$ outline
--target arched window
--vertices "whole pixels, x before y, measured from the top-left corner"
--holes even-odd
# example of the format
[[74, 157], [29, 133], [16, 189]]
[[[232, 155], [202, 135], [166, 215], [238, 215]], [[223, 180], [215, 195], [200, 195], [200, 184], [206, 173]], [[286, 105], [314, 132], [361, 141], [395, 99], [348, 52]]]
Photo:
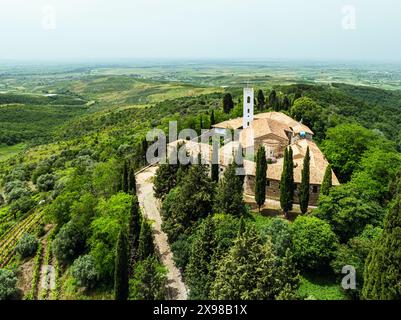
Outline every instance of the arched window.
[[251, 101], [251, 99], [249, 95], [247, 98], [247, 103], [250, 103]]

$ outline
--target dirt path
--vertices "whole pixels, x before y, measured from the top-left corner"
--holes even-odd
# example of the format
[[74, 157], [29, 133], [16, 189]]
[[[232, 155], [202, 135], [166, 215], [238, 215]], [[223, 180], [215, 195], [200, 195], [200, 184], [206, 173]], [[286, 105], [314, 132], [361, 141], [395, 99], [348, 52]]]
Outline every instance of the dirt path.
[[55, 278], [54, 280], [53, 256], [51, 250], [51, 244], [52, 240], [50, 236], [51, 232], [50, 230], [43, 240], [42, 243], [43, 248], [42, 255], [39, 280], [37, 286], [38, 290], [37, 295], [37, 300], [48, 300], [50, 292], [54, 287]]
[[137, 193], [139, 201], [143, 214], [149, 219], [154, 221], [153, 225], [156, 246], [160, 255], [162, 263], [167, 267], [168, 271], [167, 278], [168, 278], [169, 294], [169, 299], [174, 300], [187, 300], [187, 291], [184, 283], [182, 280], [181, 274], [175, 264], [173, 259], [173, 255], [166, 234], [161, 229], [161, 225], [162, 221], [156, 200], [153, 195], [153, 183], [151, 179], [154, 175], [156, 171], [157, 167], [151, 167], [141, 172], [136, 176], [137, 184]]

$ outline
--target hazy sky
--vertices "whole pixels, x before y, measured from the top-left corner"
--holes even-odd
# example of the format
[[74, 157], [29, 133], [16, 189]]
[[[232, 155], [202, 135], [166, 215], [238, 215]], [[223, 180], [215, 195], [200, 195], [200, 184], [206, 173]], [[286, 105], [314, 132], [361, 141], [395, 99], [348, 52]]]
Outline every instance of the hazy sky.
[[153, 58], [186, 58], [273, 59], [346, 60], [401, 61], [401, 2], [397, 0], [47, 0], [0, 0], [0, 59], [32, 60], [41, 59], [85, 60]]

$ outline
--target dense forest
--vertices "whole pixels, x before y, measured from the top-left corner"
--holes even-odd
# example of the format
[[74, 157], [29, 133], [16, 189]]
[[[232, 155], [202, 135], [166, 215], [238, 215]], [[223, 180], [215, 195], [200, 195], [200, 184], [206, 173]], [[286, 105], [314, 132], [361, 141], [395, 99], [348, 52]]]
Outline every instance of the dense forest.
[[[159, 165], [154, 180], [154, 194], [160, 204], [163, 230], [167, 236], [190, 299], [256, 299], [260, 300], [333, 299], [401, 299], [400, 283], [401, 173], [401, 92], [333, 83], [329, 85], [296, 84], [257, 88], [257, 112], [281, 111], [308, 125], [316, 134], [316, 140], [340, 181], [341, 186], [323, 188], [317, 208], [303, 213], [295, 212], [287, 216], [284, 209], [266, 217], [243, 201], [243, 179], [235, 174], [235, 164], [230, 165], [220, 180], [208, 165]], [[148, 144], [146, 133], [154, 127], [167, 131], [169, 121], [178, 121], [179, 128], [208, 129], [215, 123], [242, 115], [242, 88], [215, 89], [185, 85], [177, 89], [159, 83], [121, 76], [108, 78], [94, 88], [99, 81], [85, 79], [86, 87], [72, 86], [70, 93], [59, 97], [0, 95], [1, 144], [26, 143], [29, 147], [1, 163], [0, 218], [0, 299], [89, 299], [148, 300], [169, 298], [171, 294], [167, 289], [167, 270], [155, 245], [152, 223], [140, 208], [136, 186], [136, 173], [147, 165], [145, 155]], [[356, 290], [341, 289], [342, 267], [352, 265], [358, 278]], [[42, 265], [53, 265], [55, 288], [42, 288], [39, 283], [43, 275]], [[118, 103], [110, 104], [116, 89], [123, 97]], [[94, 100], [96, 109], [91, 111], [87, 103]], [[139, 95], [131, 86], [142, 88]], [[163, 95], [173, 89], [174, 94]]]

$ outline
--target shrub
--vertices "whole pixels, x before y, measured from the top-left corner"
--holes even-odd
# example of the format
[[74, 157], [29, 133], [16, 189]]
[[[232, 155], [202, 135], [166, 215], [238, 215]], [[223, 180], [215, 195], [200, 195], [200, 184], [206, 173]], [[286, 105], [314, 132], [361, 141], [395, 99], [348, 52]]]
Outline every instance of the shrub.
[[53, 189], [55, 184], [55, 176], [51, 174], [43, 174], [45, 175], [41, 175], [37, 180], [37, 186], [39, 190], [39, 191], [43, 191], [45, 192]]
[[10, 203], [23, 197], [27, 197], [31, 195], [31, 192], [24, 186], [15, 185], [15, 186], [11, 188], [10, 192], [8, 194], [8, 202]]
[[79, 257], [75, 260], [71, 268], [71, 273], [74, 278], [80, 286], [83, 286], [89, 289], [95, 285], [98, 278], [98, 273], [96, 267], [94, 258], [90, 254]]
[[315, 217], [301, 216], [296, 219], [291, 228], [292, 230], [292, 241], [294, 249], [294, 257], [301, 268], [308, 270], [316, 270], [323, 271], [329, 264], [333, 257], [338, 245], [338, 241], [336, 236], [328, 223]]
[[4, 300], [13, 298], [16, 295], [17, 291], [16, 285], [17, 281], [17, 278], [12, 270], [0, 269], [0, 300]]
[[61, 228], [60, 232], [57, 235], [53, 242], [53, 252], [57, 258], [61, 263], [65, 265], [71, 263], [79, 254], [83, 252], [85, 244], [85, 239], [82, 232], [74, 223], [70, 222]]
[[29, 196], [23, 196], [17, 200], [13, 201], [9, 207], [11, 212], [16, 213], [18, 212], [25, 213], [27, 212], [34, 207], [35, 203], [35, 201]]
[[292, 239], [290, 227], [290, 223], [286, 220], [279, 218], [272, 218], [270, 224], [261, 228], [260, 232], [263, 239], [270, 237], [277, 256], [281, 258], [285, 256], [287, 249], [292, 249]]
[[25, 258], [32, 257], [35, 253], [37, 249], [38, 245], [38, 241], [35, 236], [27, 233], [25, 233], [21, 238], [16, 247], [16, 252], [22, 257], [20, 258]]

